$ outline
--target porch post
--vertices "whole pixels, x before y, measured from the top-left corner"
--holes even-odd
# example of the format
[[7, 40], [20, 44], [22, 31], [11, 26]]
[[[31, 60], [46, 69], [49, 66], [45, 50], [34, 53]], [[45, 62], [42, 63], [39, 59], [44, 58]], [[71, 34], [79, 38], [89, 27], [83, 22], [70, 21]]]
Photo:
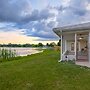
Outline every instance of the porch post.
[[74, 49], [75, 53], [75, 61], [77, 58], [76, 59], [77, 55], [77, 34], [75, 32], [75, 51]]
[[62, 52], [63, 48], [62, 43], [63, 43], [62, 36], [61, 34], [61, 49], [60, 47], [61, 56], [60, 54], [61, 59], [57, 62], [61, 62], [62, 60]]
[[79, 41], [78, 44], [79, 49], [78, 47], [79, 51], [81, 50], [80, 43]]
[[67, 40], [65, 40], [65, 53], [67, 50]]
[[88, 40], [88, 58], [89, 60], [88, 61], [90, 62], [90, 33], [89, 31]]

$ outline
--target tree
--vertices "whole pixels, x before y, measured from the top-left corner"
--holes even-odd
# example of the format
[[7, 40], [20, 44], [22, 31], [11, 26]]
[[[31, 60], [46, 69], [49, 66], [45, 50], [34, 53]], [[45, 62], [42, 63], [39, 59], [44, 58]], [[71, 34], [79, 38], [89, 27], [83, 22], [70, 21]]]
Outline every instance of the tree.
[[55, 42], [51, 42], [49, 46], [54, 47], [52, 46], [56, 46]]
[[38, 43], [39, 48], [40, 47], [43, 47], [43, 44], [42, 43]]
[[46, 46], [49, 46], [49, 43], [46, 43]]
[[26, 43], [28, 44], [23, 44], [23, 47], [31, 47], [31, 44], [30, 44]]
[[61, 46], [61, 40], [59, 40], [59, 43], [58, 41], [57, 46]]

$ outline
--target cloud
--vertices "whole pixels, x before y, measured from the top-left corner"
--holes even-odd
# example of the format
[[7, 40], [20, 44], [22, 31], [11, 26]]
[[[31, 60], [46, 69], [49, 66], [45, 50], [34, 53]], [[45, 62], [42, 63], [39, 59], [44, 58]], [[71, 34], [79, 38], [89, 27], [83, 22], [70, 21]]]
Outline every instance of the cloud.
[[31, 16], [33, 16], [32, 19], [34, 20], [29, 19], [27, 20], [30, 20], [29, 23], [23, 24], [22, 23], [21, 28], [26, 28], [25, 34], [28, 36], [32, 36], [42, 38], [51, 39], [55, 39], [56, 37], [57, 36], [53, 33], [52, 28], [55, 28], [53, 27], [57, 26], [56, 15], [57, 17], [58, 13], [56, 9], [52, 8], [52, 9], [47, 7], [47, 8], [40, 11], [36, 11], [34, 15]]
[[[86, 14], [90, 12], [90, 10], [87, 10], [87, 5], [90, 4], [90, 0], [81, 0], [83, 1], [79, 0], [69, 0], [69, 1], [68, 5], [64, 6], [62, 6], [62, 11], [59, 11], [59, 17], [58, 15], [57, 19], [59, 23], [59, 24], [63, 26], [64, 25], [74, 24], [83, 22], [88, 21], [84, 18], [87, 17], [89, 18], [90, 17]], [[90, 22], [90, 19], [89, 20]]]
[[35, 23], [33, 22], [28, 23], [31, 25], [27, 26], [29, 25], [24, 25], [23, 28], [27, 28], [24, 33], [26, 34], [24, 35], [37, 37], [41, 38], [52, 39], [56, 38], [56, 36], [53, 32], [51, 28], [53, 26], [54, 28], [55, 22], [50, 22], [53, 24], [48, 25], [50, 24], [45, 21], [40, 21]]
[[24, 17], [23, 21], [25, 22], [36, 21], [45, 20], [49, 18], [54, 17], [54, 13], [50, 12], [51, 11], [47, 8], [44, 9], [40, 11], [38, 10], [33, 10], [30, 15], [28, 15], [25, 17]]
[[[76, 24], [78, 23], [90, 21], [90, 0], [61, 0], [57, 0], [57, 2], [53, 1], [54, 2], [50, 2], [53, 0], [47, 0], [45, 1], [45, 5], [43, 8], [43, 4], [38, 0], [38, 5], [34, 3], [36, 2], [32, 0], [1, 0], [0, 3], [0, 20], [1, 24], [3, 21], [4, 25], [2, 25], [0, 24], [1, 27], [0, 28], [7, 28], [7, 31], [15, 28], [22, 31], [24, 35], [36, 37], [42, 38], [43, 40], [46, 39], [57, 39], [56, 35], [53, 33], [52, 28], [57, 27], [63, 26], [66, 25]], [[37, 5], [38, 8], [35, 8], [35, 5]], [[41, 7], [38, 6], [41, 5]]]
[[49, 0], [30, 0], [31, 3], [33, 8], [36, 9], [41, 10], [47, 7], [48, 3]]
[[28, 14], [30, 14], [31, 9], [30, 5], [31, 7], [30, 1], [28, 0], [0, 0], [0, 21], [3, 22], [3, 21], [10, 22], [18, 22], [22, 21], [23, 18]]

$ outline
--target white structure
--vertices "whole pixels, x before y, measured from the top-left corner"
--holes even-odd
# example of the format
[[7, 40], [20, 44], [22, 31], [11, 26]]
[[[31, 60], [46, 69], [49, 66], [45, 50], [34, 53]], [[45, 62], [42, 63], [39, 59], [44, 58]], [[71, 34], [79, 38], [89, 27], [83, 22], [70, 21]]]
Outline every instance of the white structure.
[[76, 25], [68, 26], [67, 26], [55, 28], [52, 30], [60, 37], [61, 41], [61, 60], [59, 61], [66, 60], [74, 60], [83, 62], [88, 61], [90, 61], [90, 23], [85, 23]]

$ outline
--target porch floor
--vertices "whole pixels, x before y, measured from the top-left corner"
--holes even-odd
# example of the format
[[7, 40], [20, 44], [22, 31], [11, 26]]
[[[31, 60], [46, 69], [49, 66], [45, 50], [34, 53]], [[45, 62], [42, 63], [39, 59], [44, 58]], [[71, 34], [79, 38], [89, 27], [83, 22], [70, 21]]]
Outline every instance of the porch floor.
[[88, 61], [76, 61], [75, 64], [78, 65], [82, 66], [86, 66], [90, 68], [90, 62]]

